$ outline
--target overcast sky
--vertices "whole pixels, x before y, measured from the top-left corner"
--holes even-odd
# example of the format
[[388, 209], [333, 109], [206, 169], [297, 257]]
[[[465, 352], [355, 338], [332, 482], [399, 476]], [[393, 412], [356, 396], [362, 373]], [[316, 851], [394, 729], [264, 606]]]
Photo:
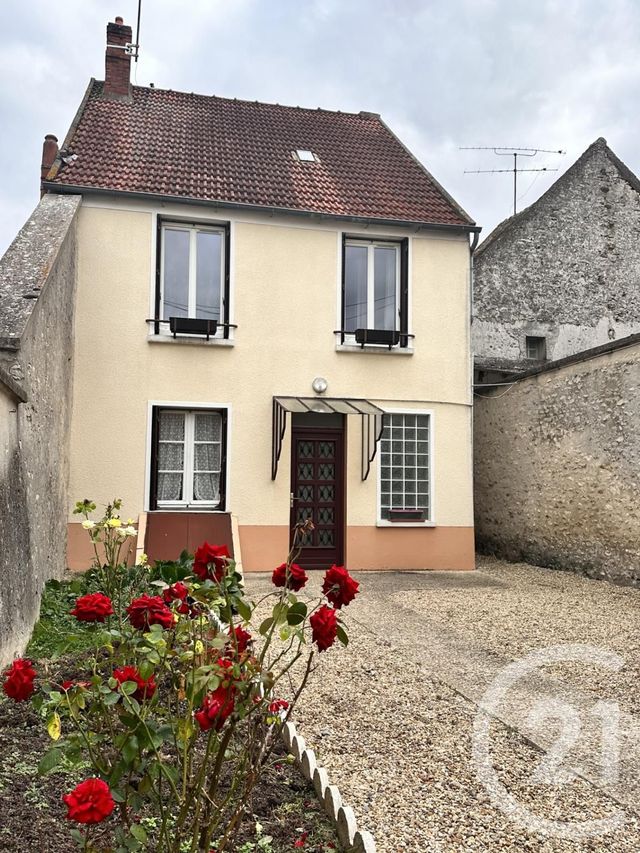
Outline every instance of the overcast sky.
[[[134, 72], [137, 84], [310, 107], [378, 112], [444, 186], [483, 228], [483, 236], [512, 211], [511, 175], [464, 175], [464, 169], [508, 168], [508, 160], [490, 152], [459, 151], [465, 145], [511, 145], [566, 150], [565, 156], [539, 155], [523, 166], [558, 168], [560, 172], [523, 174], [520, 179], [518, 209], [530, 204], [600, 135], [635, 172], [639, 173], [640, 3], [634, 0], [316, 0], [142, 0], [141, 55]], [[47, 132], [64, 138], [90, 77], [104, 78], [105, 23], [119, 14], [135, 27], [138, 0], [68, 0], [58, 4], [42, 0], [4, 0], [0, 52], [0, 134], [4, 156], [0, 194], [0, 253], [4, 250], [37, 202], [42, 139]]]

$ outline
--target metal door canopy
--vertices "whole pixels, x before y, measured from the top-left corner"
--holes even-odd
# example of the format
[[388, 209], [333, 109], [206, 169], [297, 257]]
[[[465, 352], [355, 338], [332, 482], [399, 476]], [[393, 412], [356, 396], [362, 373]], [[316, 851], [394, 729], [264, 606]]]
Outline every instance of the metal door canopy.
[[384, 426], [384, 410], [368, 400], [355, 398], [334, 398], [279, 396], [273, 398], [272, 431], [272, 480], [276, 479], [287, 421], [287, 412], [296, 413], [359, 415], [362, 420], [362, 481], [366, 480], [370, 471], [371, 463], [375, 457]]

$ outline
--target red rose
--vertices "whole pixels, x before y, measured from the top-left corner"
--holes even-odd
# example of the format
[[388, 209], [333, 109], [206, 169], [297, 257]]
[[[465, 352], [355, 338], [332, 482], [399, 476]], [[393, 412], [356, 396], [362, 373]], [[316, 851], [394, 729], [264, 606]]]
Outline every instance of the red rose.
[[312, 630], [312, 639], [317, 645], [320, 652], [329, 648], [335, 641], [337, 634], [337, 616], [336, 611], [327, 605], [322, 605], [316, 612], [312, 614], [309, 620]]
[[230, 628], [228, 633], [231, 639], [234, 632], [236, 639], [235, 645], [232, 638], [229, 644], [233, 650], [237, 644], [237, 650], [239, 654], [241, 654], [246, 651], [249, 645], [253, 640], [252, 636], [249, 632], [245, 630], [238, 624], [234, 629]]
[[287, 700], [281, 699], [276, 699], [269, 704], [268, 709], [271, 715], [278, 715], [281, 711], [285, 711], [289, 709], [289, 704]]
[[33, 694], [35, 689], [34, 684], [34, 680], [37, 674], [30, 660], [22, 659], [16, 659], [4, 673], [6, 679], [3, 685], [3, 689], [6, 695], [18, 702], [28, 700]]
[[128, 665], [118, 669], [113, 672], [113, 676], [120, 685], [128, 681], [135, 682], [139, 688], [132, 694], [134, 699], [140, 702], [151, 699], [156, 691], [156, 686], [154, 675], [147, 679], [143, 679], [136, 667]]
[[193, 570], [195, 575], [202, 581], [209, 579], [219, 582], [224, 578], [229, 561], [231, 557], [230, 553], [225, 545], [217, 546], [205, 542], [196, 550], [194, 559]]
[[355, 597], [359, 588], [359, 583], [352, 578], [349, 573], [344, 567], [334, 565], [326, 571], [322, 587], [322, 591], [326, 596], [329, 602], [333, 604], [335, 608], [340, 608], [349, 604]]
[[177, 582], [171, 586], [163, 590], [162, 597], [165, 603], [169, 605], [174, 601], [180, 602], [176, 609], [178, 613], [185, 615], [191, 614], [192, 610], [187, 600], [189, 592], [188, 588], [182, 582]]
[[287, 574], [287, 564], [283, 563], [273, 571], [272, 580], [273, 584], [278, 587], [285, 587], [297, 592], [304, 587], [307, 582], [308, 578], [304, 570], [298, 565], [294, 563], [290, 564], [289, 569]]
[[64, 691], [67, 691], [75, 687], [85, 689], [90, 686], [90, 682], [82, 681], [74, 682], [71, 680], [66, 680], [62, 682], [61, 686]]
[[234, 697], [235, 691], [233, 686], [220, 686], [214, 691], [212, 691], [205, 695], [202, 704], [201, 709], [195, 713], [195, 717], [202, 731], [207, 731], [213, 728], [220, 731], [224, 723], [234, 710]]
[[84, 824], [90, 824], [99, 823], [111, 814], [115, 806], [109, 787], [103, 780], [96, 778], [91, 778], [82, 782], [70, 793], [63, 796], [63, 800], [69, 809], [66, 818]]
[[100, 592], [80, 596], [76, 601], [75, 608], [69, 612], [76, 617], [79, 621], [90, 622], [104, 622], [107, 617], [113, 614], [112, 602], [109, 597]]
[[163, 601], [160, 596], [150, 596], [145, 594], [133, 600], [127, 608], [127, 611], [131, 625], [138, 630], [148, 629], [152, 625], [157, 624], [161, 625], [164, 630], [173, 627], [176, 617]]

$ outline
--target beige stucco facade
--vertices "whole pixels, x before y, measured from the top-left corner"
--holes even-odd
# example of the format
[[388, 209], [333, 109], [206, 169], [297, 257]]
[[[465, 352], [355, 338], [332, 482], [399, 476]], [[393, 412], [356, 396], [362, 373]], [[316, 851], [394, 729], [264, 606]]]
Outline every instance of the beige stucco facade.
[[[313, 396], [311, 381], [321, 375], [329, 382], [326, 396], [367, 398], [385, 409], [432, 412], [433, 519], [429, 525], [389, 528], [378, 523], [378, 459], [374, 460], [368, 480], [361, 481], [359, 416], [347, 417], [345, 563], [351, 568], [431, 568], [468, 569], [473, 567], [472, 434], [469, 323], [469, 245], [467, 235], [360, 226], [335, 221], [280, 217], [185, 205], [159, 205], [86, 196], [79, 214], [78, 284], [69, 504], [88, 496], [100, 503], [120, 495], [125, 515], [135, 517], [149, 509], [151, 405], [161, 403], [229, 407], [227, 509], [236, 519], [245, 570], [271, 569], [287, 555], [290, 503], [290, 425], [285, 435], [278, 476], [271, 481], [272, 396]], [[230, 223], [230, 270], [232, 342], [155, 339], [146, 320], [154, 315], [157, 215]], [[414, 335], [412, 353], [340, 350], [334, 330], [339, 329], [341, 241], [343, 234], [409, 239], [409, 331]], [[70, 543], [78, 541], [78, 530], [71, 529]]]

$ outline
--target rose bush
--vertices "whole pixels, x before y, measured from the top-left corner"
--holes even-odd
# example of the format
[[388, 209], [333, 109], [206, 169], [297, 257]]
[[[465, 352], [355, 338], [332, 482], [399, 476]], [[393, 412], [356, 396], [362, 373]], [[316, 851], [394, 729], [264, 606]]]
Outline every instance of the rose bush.
[[[18, 660], [6, 671], [3, 688], [8, 697], [21, 702], [31, 697], [45, 720], [54, 745], [40, 763], [40, 773], [49, 772], [61, 764], [92, 767], [93, 775], [64, 796], [69, 820], [87, 828], [72, 831], [85, 850], [123, 852], [149, 849], [161, 853], [225, 853], [230, 850], [242, 819], [251, 813], [251, 794], [275, 746], [279, 726], [289, 717], [314, 668], [315, 654], [347, 640], [340, 614], [358, 592], [358, 585], [343, 567], [330, 567], [321, 586], [325, 595], [312, 604], [295, 596], [307, 582], [307, 575], [295, 561], [300, 552], [298, 544], [311, 527], [308, 521], [295, 530], [293, 547], [285, 563], [273, 570], [273, 591], [257, 604], [248, 599], [241, 578], [225, 545], [202, 544], [191, 561], [183, 553], [177, 565], [162, 564], [132, 596], [131, 573], [120, 559], [123, 526], [117, 512], [119, 501], [111, 503], [101, 521], [94, 524], [89, 517], [93, 503], [80, 502], [89, 536], [112, 562], [99, 567], [105, 591], [79, 597], [72, 613], [92, 630], [96, 653], [86, 663], [86, 675], [57, 684], [38, 676], [30, 661]], [[251, 627], [258, 610], [263, 621]], [[41, 690], [33, 697], [36, 678]], [[288, 697], [280, 696], [286, 683]]]

